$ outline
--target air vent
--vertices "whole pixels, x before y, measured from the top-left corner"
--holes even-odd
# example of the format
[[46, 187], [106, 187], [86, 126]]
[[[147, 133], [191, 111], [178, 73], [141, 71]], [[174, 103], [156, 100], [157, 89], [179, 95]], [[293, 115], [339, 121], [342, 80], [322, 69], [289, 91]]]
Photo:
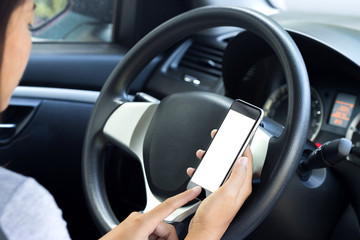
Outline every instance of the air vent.
[[193, 42], [186, 52], [184, 56], [181, 60], [179, 64], [179, 68], [185, 73], [189, 70], [212, 76], [216, 78], [220, 78], [222, 74], [222, 66], [223, 50], [203, 44], [204, 43]]

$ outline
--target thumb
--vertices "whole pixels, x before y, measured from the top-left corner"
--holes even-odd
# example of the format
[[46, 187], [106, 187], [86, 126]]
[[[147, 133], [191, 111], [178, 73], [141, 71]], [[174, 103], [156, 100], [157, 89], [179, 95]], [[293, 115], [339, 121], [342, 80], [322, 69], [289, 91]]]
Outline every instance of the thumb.
[[248, 167], [249, 159], [246, 157], [239, 157], [235, 162], [233, 167], [229, 178], [224, 185], [224, 187], [228, 188], [229, 191], [240, 192], [241, 189], [245, 182], [247, 182], [246, 180], [248, 176]]

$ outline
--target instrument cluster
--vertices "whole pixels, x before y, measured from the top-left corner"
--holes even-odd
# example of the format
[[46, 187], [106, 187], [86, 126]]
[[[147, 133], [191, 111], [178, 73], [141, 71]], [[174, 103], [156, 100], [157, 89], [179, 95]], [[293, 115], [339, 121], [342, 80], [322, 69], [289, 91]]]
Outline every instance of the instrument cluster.
[[[360, 98], [354, 94], [349, 93], [334, 89], [332, 91], [331, 97], [327, 97], [330, 99], [323, 99], [322, 95], [328, 95], [326, 94], [321, 94], [313, 87], [311, 87], [311, 109], [310, 124], [308, 134], [308, 139], [312, 141], [320, 144], [327, 140], [332, 140], [338, 137], [345, 137], [351, 140], [353, 144], [351, 155], [349, 156], [349, 160], [359, 165], [360, 165], [360, 106], [359, 102]], [[267, 99], [263, 107], [264, 115], [285, 126], [288, 110], [288, 93], [287, 86], [283, 85], [274, 91]], [[321, 133], [329, 138], [319, 137]]]

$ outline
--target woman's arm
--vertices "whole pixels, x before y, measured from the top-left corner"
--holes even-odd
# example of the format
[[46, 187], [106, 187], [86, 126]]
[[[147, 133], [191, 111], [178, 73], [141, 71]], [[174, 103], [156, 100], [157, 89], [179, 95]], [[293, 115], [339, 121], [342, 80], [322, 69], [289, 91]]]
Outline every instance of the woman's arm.
[[33, 179], [17, 174], [5, 169], [1, 169], [0, 173], [3, 178], [0, 178], [1, 194], [7, 195], [6, 200], [2, 197], [1, 199], [6, 201], [0, 201], [0, 224], [3, 233], [7, 239], [54, 239], [65, 240], [70, 238], [65, 222], [62, 217], [62, 212], [58, 207], [54, 199], [50, 193]]

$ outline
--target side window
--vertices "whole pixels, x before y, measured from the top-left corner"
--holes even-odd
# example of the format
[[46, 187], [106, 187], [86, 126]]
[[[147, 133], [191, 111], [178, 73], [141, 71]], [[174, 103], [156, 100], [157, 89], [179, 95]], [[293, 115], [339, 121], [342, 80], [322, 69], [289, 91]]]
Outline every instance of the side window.
[[33, 38], [33, 42], [46, 41], [46, 42], [53, 41], [86, 42], [110, 42], [112, 37], [112, 21], [114, 0], [34, 0], [36, 5], [35, 16], [32, 26], [30, 28]]

